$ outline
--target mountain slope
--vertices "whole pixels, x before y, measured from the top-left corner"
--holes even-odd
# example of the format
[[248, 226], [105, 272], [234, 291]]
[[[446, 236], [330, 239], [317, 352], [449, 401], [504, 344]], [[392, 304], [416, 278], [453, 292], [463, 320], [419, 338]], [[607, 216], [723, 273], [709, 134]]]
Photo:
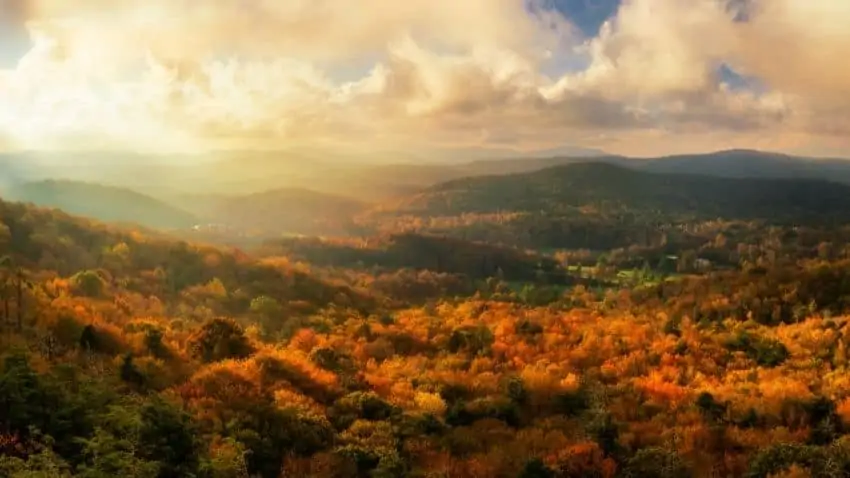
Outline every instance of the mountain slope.
[[850, 161], [839, 159], [824, 159], [806, 158], [774, 153], [749, 150], [729, 150], [696, 155], [681, 155], [635, 161], [636, 167], [650, 172], [696, 174], [735, 178], [812, 179], [821, 179], [845, 183], [850, 183]]
[[648, 172], [675, 174], [690, 174], [729, 178], [800, 179], [820, 179], [850, 184], [850, 160], [842, 159], [810, 158], [752, 150], [735, 149], [701, 154], [677, 155], [649, 158], [634, 158], [612, 155], [600, 155], [580, 157], [558, 156], [544, 158], [536, 157], [475, 161], [459, 166], [470, 176], [477, 175], [510, 174], [534, 171], [550, 167], [591, 162], [612, 164]]
[[634, 158], [589, 153], [584, 157], [572, 155], [567, 151], [553, 150], [509, 158], [500, 153], [484, 157], [478, 154], [457, 155], [449, 162], [434, 156], [425, 156], [410, 163], [402, 153], [384, 158], [377, 154], [347, 158], [341, 156], [302, 153], [291, 151], [249, 152], [231, 151], [214, 158], [204, 156], [162, 157], [153, 155], [97, 154], [55, 155], [49, 153], [0, 155], [0, 188], [14, 183], [60, 179], [104, 183], [139, 191], [154, 197], [215, 194], [244, 195], [284, 188], [304, 188], [327, 194], [342, 195], [370, 201], [407, 196], [419, 190], [439, 183], [469, 176], [524, 173], [550, 167], [587, 162], [610, 163], [650, 172], [706, 175], [722, 177], [753, 178], [822, 179], [850, 184], [850, 160], [808, 158], [756, 151], [736, 150], [655, 158]]
[[235, 228], [252, 230], [264, 233], [285, 233], [314, 234], [336, 232], [354, 215], [365, 208], [366, 204], [355, 199], [299, 188], [281, 188], [258, 193], [239, 196], [211, 195], [185, 196], [175, 199], [175, 204], [196, 214], [208, 222], [222, 223]]
[[402, 202], [399, 211], [429, 215], [450, 215], [512, 211], [561, 213], [571, 209], [591, 206], [602, 211], [636, 211], [674, 215], [718, 216], [740, 218], [781, 218], [850, 217], [850, 187], [825, 181], [798, 179], [740, 179], [678, 174], [655, 174], [603, 163], [582, 163], [545, 169], [536, 172], [510, 175], [467, 178], [440, 184]]
[[487, 154], [457, 152], [450, 161], [426, 154], [414, 161], [401, 153], [385, 156], [378, 153], [353, 157], [293, 151], [272, 151], [266, 152], [230, 151], [213, 158], [201, 155], [180, 157], [102, 153], [63, 155], [47, 153], [0, 154], [0, 187], [16, 182], [64, 179], [112, 184], [159, 197], [165, 194], [220, 194], [243, 195], [281, 188], [306, 188], [320, 192], [345, 195], [372, 200], [408, 195], [414, 190], [465, 176], [521, 173], [554, 166], [584, 162], [606, 162], [654, 172], [701, 174], [726, 177], [803, 178], [826, 179], [850, 184], [850, 160], [818, 159], [747, 150], [735, 150], [654, 158], [630, 158], [588, 151], [586, 155], [578, 155], [581, 151], [556, 149], [523, 155], [492, 151]]
[[547, 274], [550, 280], [565, 281], [566, 277], [558, 268], [555, 261], [546, 257], [524, 251], [482, 243], [478, 243], [452, 238], [413, 234], [397, 234], [384, 237], [371, 238], [367, 246], [358, 241], [322, 240], [315, 238], [288, 238], [265, 243], [257, 250], [261, 256], [283, 256], [321, 266], [342, 267], [367, 270], [382, 268], [395, 271], [402, 269], [428, 270], [440, 273], [462, 274], [477, 279], [485, 279], [498, 275], [512, 281], [533, 281], [541, 274]]
[[585, 163], [602, 163], [655, 173], [702, 175], [723, 178], [782, 179], [816, 179], [850, 184], [850, 160], [840, 159], [820, 159], [749, 150], [730, 150], [702, 154], [680, 155], [652, 158], [634, 158], [612, 155], [563, 156], [555, 155], [546, 157], [540, 156], [480, 159], [452, 164], [399, 165], [385, 165], [359, 170], [352, 177], [350, 171], [344, 174], [364, 182], [368, 177], [372, 182], [390, 181], [400, 186], [394, 192], [404, 194], [403, 186], [409, 189], [416, 186], [425, 187], [465, 177], [492, 175], [507, 175], [537, 171], [548, 168]]
[[58, 208], [71, 214], [80, 215], [108, 222], [134, 223], [148, 227], [169, 229], [190, 227], [198, 221], [195, 216], [151, 197], [128, 189], [83, 182], [63, 180], [48, 180], [19, 184], [8, 187], [3, 193], [3, 197], [8, 200], [32, 203], [43, 207]]
[[[111, 277], [110, 286], [152, 291], [161, 297], [175, 295], [192, 288], [219, 281], [229, 290], [239, 290], [250, 298], [266, 294], [281, 300], [302, 300], [317, 306], [327, 305], [340, 292], [355, 300], [372, 300], [346, 287], [327, 283], [316, 276], [273, 261], [265, 261], [250, 257], [235, 249], [190, 243], [162, 234], [140, 232], [71, 215], [59, 210], [38, 208], [25, 204], [0, 200], [0, 257], [9, 255], [15, 264], [43, 272], [54, 272], [67, 277], [85, 270], [94, 270], [105, 277]], [[245, 296], [233, 295], [233, 308], [246, 308]]]

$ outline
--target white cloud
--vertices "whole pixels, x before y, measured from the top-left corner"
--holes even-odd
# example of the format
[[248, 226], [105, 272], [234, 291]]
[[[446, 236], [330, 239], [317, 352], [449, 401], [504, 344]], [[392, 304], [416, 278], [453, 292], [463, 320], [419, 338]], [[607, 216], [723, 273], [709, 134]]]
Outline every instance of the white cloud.
[[[738, 146], [827, 148], [831, 151], [850, 144], [834, 138], [850, 131], [850, 69], [843, 60], [850, 55], [850, 5], [844, 0], [755, 0], [749, 22], [735, 22], [725, 0], [625, 0], [617, 15], [595, 37], [582, 44], [567, 21], [555, 14], [529, 14], [522, 0], [361, 0], [355, 5], [339, 0], [214, 0], [203, 2], [188, 0], [16, 0], [16, 12], [31, 34], [34, 46], [15, 68], [0, 72], [0, 128], [18, 148], [108, 147], [181, 149], [324, 144], [390, 148], [441, 145], [511, 144], [520, 148], [576, 142], [621, 153], [662, 151], [698, 145], [710, 149]], [[590, 60], [588, 68], [553, 79], [543, 73], [546, 57], [582, 54]], [[737, 91], [723, 84], [716, 71], [722, 62], [739, 72], [759, 78], [768, 92]], [[373, 67], [353, 79], [349, 64], [361, 58], [376, 58]]]

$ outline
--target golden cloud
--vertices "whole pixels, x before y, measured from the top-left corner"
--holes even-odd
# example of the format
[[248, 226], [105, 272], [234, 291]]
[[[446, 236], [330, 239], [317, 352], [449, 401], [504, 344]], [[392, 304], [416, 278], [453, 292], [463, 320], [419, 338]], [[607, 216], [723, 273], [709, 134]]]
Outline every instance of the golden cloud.
[[[361, 0], [354, 5], [338, 0], [218, 0], [203, 2], [187, 0], [14, 0], [14, 17], [27, 27], [34, 45], [14, 69], [0, 70], [0, 126], [18, 147], [107, 147], [193, 149], [257, 146], [270, 148], [295, 144], [380, 145], [387, 148], [496, 143], [546, 147], [572, 141], [623, 153], [702, 145], [709, 149], [733, 146], [786, 147], [788, 143], [837, 146], [834, 137], [850, 132], [850, 68], [843, 60], [850, 55], [850, 5], [844, 0], [751, 0], [749, 21], [737, 23], [725, 0], [627, 0], [595, 38], [581, 39], [566, 19], [553, 13], [530, 14], [523, 0]], [[724, 84], [717, 72], [721, 63], [760, 80], [765, 91], [740, 90]], [[544, 66], [553, 58], [584, 58], [588, 65], [551, 78]]]

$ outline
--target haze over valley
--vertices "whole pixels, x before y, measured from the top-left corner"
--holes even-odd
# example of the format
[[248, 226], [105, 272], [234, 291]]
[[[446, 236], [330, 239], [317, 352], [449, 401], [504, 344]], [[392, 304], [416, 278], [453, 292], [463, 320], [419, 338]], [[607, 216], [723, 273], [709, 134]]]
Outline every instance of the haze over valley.
[[[251, 237], [255, 241], [285, 235], [362, 235], [364, 225], [395, 204], [409, 202], [460, 179], [481, 176], [503, 176], [504, 187], [495, 190], [490, 200], [491, 212], [518, 210], [521, 199], [509, 196], [509, 186], [522, 184], [528, 173], [539, 171], [541, 176], [570, 177], [575, 170], [580, 177], [591, 164], [615, 166], [603, 169], [586, 184], [581, 178], [574, 186], [590, 186], [599, 195], [610, 189], [611, 199], [623, 192], [611, 184], [621, 169], [638, 172], [626, 180], [634, 190], [648, 194], [656, 191], [653, 180], [682, 184], [681, 198], [667, 198], [670, 205], [682, 198], [696, 204], [694, 212], [708, 215], [717, 213], [713, 202], [726, 199], [731, 211], [741, 205], [728, 192], [750, 194], [744, 191], [764, 186], [781, 201], [786, 187], [797, 181], [814, 183], [801, 197], [828, 208], [843, 208], [841, 193], [836, 202], [828, 192], [850, 183], [850, 162], [840, 159], [808, 158], [746, 150], [729, 150], [714, 153], [647, 158], [632, 158], [612, 155], [508, 158], [497, 157], [460, 162], [368, 163], [343, 160], [308, 160], [282, 152], [261, 154], [235, 153], [228, 159], [198, 163], [169, 164], [163, 157], [139, 155], [126, 163], [114, 154], [90, 154], [84, 161], [61, 167], [60, 155], [34, 155], [26, 161], [7, 158], [13, 172], [0, 189], [5, 198], [68, 211], [108, 222], [120, 222], [180, 232], [215, 229], [218, 233], [210, 238], [230, 244], [242, 244]], [[709, 197], [690, 188], [695, 176], [704, 176], [708, 187]], [[767, 208], [759, 217], [770, 218], [774, 201], [756, 196], [751, 199]], [[478, 212], [478, 206], [468, 210], [452, 210], [453, 215]], [[788, 208], [796, 207], [800, 197], [789, 198]], [[381, 225], [369, 224], [366, 228], [374, 234]], [[566, 193], [571, 187], [568, 182], [560, 182]], [[434, 211], [429, 212], [438, 217], [446, 211]], [[779, 183], [763, 180], [789, 180]], [[626, 205], [636, 198], [625, 198]], [[816, 208], [808, 213], [822, 212]]]

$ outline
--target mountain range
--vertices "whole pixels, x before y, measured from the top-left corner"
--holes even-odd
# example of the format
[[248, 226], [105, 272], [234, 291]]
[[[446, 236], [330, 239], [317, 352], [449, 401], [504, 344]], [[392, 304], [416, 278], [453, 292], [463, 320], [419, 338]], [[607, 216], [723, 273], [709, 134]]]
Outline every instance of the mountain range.
[[724, 177], [694, 174], [649, 172], [604, 162], [585, 162], [549, 167], [537, 171], [507, 175], [476, 176], [449, 181], [426, 189], [399, 202], [397, 208], [401, 212], [430, 216], [451, 216], [469, 213], [526, 212], [565, 213], [591, 209], [602, 214], [632, 211], [670, 216], [693, 215], [707, 217], [713, 216], [740, 219], [773, 219], [782, 218], [841, 217], [850, 219], [850, 185], [816, 179], [758, 178]]
[[46, 180], [12, 185], [0, 190], [0, 197], [6, 200], [29, 203], [42, 207], [60, 209], [68, 213], [97, 219], [105, 222], [132, 223], [159, 229], [177, 229], [190, 227], [199, 221], [196, 216], [152, 197], [124, 188], [80, 181], [60, 180]]
[[374, 209], [434, 216], [473, 212], [554, 210], [594, 205], [613, 210], [614, 205], [647, 211], [743, 217], [774, 215], [778, 209], [784, 216], [839, 215], [850, 206], [850, 160], [806, 158], [747, 150], [732, 150], [713, 153], [641, 159], [610, 155], [482, 159], [460, 163], [382, 163], [344, 162], [312, 156], [280, 156], [274, 152], [255, 154], [241, 153], [202, 162], [183, 156], [172, 161], [132, 154], [123, 159], [107, 155], [73, 155], [65, 160], [53, 155], [0, 157], [0, 197], [55, 208], [109, 222], [130, 222], [161, 229], [185, 229], [200, 223], [218, 223], [264, 235], [287, 233], [324, 235], [346, 233], [354, 217]]

